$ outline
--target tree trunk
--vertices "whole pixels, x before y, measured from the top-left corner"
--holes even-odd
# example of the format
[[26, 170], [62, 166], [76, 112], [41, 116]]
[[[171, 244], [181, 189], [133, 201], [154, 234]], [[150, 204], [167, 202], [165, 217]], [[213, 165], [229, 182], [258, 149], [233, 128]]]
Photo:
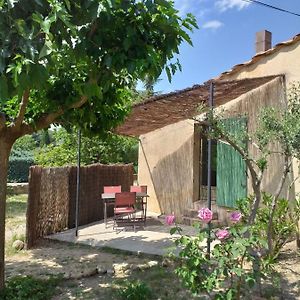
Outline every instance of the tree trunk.
[[4, 137], [0, 137], [0, 290], [4, 289], [4, 281], [5, 277], [4, 273], [5, 267], [4, 263], [5, 247], [5, 216], [6, 204], [7, 182], [8, 164], [8, 160], [12, 144], [13, 143], [7, 141]]
[[253, 225], [257, 214], [257, 212], [261, 202], [261, 183], [259, 180], [259, 182], [252, 184], [253, 189], [255, 196], [254, 201], [251, 208], [250, 209], [250, 214], [248, 222], [249, 225]]
[[268, 251], [270, 255], [273, 251], [273, 221], [276, 208], [279, 197], [285, 183], [287, 175], [290, 170], [292, 162], [287, 154], [285, 156], [285, 160], [283, 173], [280, 179], [277, 190], [274, 195], [272, 200], [271, 209], [269, 217], [267, 232], [268, 242]]

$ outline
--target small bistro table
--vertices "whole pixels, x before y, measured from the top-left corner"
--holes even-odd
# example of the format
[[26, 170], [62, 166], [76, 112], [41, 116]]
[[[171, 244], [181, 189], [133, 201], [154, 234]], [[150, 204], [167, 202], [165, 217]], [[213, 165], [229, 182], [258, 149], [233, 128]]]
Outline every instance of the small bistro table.
[[[141, 222], [144, 226], [146, 223], [147, 204], [147, 200], [149, 196], [148, 194], [140, 192], [137, 192], [136, 195], [137, 202], [136, 202], [138, 210], [142, 212], [142, 216], [140, 218], [136, 218], [136, 222], [140, 224]], [[115, 201], [115, 193], [102, 193], [101, 196], [102, 200], [104, 204], [104, 216], [105, 228], [107, 228], [107, 206], [111, 206], [114, 205]]]

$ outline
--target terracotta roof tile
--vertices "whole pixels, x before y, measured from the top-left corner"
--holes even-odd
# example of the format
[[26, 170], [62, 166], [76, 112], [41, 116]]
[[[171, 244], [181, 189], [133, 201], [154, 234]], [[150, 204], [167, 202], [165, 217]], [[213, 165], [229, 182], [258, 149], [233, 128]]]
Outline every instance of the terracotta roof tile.
[[[201, 85], [198, 85], [178, 91], [152, 97], [141, 103], [135, 105], [124, 123], [117, 128], [116, 132], [123, 135], [134, 136], [138, 136], [177, 122], [183, 120], [191, 118], [197, 115], [197, 109], [200, 103], [207, 103], [209, 96], [209, 92], [210, 80]], [[246, 79], [231, 81], [213, 80], [215, 87], [214, 97], [216, 106], [226, 103], [270, 81], [279, 76], [270, 76], [258, 78]]]

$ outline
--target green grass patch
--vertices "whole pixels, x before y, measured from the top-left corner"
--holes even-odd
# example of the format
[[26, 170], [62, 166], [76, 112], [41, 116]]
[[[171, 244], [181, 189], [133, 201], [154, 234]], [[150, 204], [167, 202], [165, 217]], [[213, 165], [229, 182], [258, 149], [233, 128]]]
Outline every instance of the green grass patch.
[[[133, 272], [125, 281], [124, 278], [118, 278], [114, 280], [111, 286], [112, 295], [115, 295], [119, 299], [159, 299], [163, 300], [176, 299], [186, 300], [197, 299], [201, 298], [192, 295], [189, 291], [185, 289], [180, 281], [176, 275], [175, 275], [173, 267], [154, 266], [148, 269], [142, 270], [137, 270]], [[139, 298], [143, 292], [146, 298]], [[143, 290], [150, 290], [152, 293], [148, 293]]]
[[6, 225], [9, 226], [13, 226], [25, 224], [26, 216], [27, 200], [28, 196], [26, 195], [12, 195], [14, 196], [10, 196], [7, 198], [6, 207]]
[[119, 298], [119, 299], [126, 300], [126, 299], [133, 300], [146, 300], [153, 299], [152, 291], [151, 290], [149, 286], [144, 282], [139, 280], [134, 280], [136, 281], [124, 281], [124, 286], [119, 290], [117, 294]]
[[52, 277], [46, 280], [35, 278], [31, 276], [16, 276], [11, 278], [6, 282], [6, 286], [4, 290], [0, 292], [0, 300], [40, 300], [51, 299], [56, 292], [56, 288], [61, 280], [62, 280], [61, 276]]
[[13, 195], [7, 197], [6, 206], [6, 235], [5, 250], [5, 254], [8, 256], [16, 254], [19, 251], [13, 248], [12, 244], [17, 240], [25, 241], [25, 230], [26, 218], [27, 200], [28, 196], [24, 194], [22, 195]]

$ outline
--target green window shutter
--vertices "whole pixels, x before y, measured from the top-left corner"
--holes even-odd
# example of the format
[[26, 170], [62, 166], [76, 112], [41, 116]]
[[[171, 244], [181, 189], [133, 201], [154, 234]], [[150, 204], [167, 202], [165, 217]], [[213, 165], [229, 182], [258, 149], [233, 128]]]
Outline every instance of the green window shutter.
[[[236, 207], [236, 201], [247, 196], [247, 182], [246, 165], [240, 154], [231, 146], [221, 141], [218, 141], [217, 148], [217, 203], [219, 206], [232, 207]], [[247, 118], [232, 118], [224, 120], [224, 126], [228, 129], [231, 134], [235, 135], [239, 135], [247, 125]], [[248, 145], [245, 143], [245, 148]]]

